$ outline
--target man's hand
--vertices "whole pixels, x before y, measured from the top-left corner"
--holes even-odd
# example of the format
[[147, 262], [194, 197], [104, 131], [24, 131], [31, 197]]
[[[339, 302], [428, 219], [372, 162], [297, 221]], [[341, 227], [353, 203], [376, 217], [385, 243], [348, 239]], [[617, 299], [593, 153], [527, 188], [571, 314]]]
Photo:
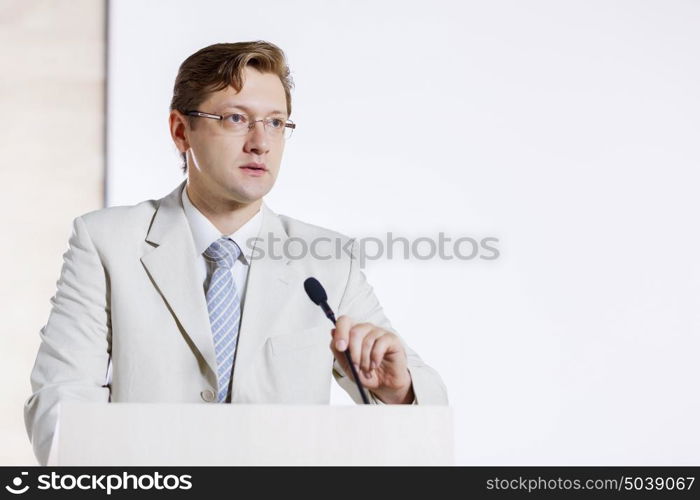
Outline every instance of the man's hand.
[[332, 331], [333, 339], [330, 346], [335, 357], [348, 377], [352, 379], [352, 371], [348, 365], [344, 350], [348, 349], [362, 385], [373, 393], [384, 403], [397, 404], [411, 404], [414, 398], [411, 377], [407, 367], [407, 359], [405, 351], [398, 336], [393, 333], [369, 323], [352, 324], [350, 317], [344, 315], [337, 318], [336, 327]]

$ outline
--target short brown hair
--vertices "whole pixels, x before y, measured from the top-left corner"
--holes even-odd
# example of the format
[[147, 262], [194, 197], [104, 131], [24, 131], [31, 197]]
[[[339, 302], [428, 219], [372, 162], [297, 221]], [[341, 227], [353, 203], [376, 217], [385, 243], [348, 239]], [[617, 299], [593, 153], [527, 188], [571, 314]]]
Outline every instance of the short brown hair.
[[[210, 93], [222, 90], [229, 86], [239, 92], [243, 86], [243, 71], [246, 66], [250, 66], [263, 73], [273, 73], [279, 77], [285, 92], [288, 116], [291, 116], [291, 91], [293, 83], [284, 53], [280, 48], [269, 42], [258, 40], [259, 41], [214, 44], [201, 49], [188, 57], [180, 66], [175, 82], [170, 110], [177, 110], [183, 113], [196, 109], [207, 97]], [[187, 172], [186, 155], [182, 152], [183, 164], [183, 173]]]

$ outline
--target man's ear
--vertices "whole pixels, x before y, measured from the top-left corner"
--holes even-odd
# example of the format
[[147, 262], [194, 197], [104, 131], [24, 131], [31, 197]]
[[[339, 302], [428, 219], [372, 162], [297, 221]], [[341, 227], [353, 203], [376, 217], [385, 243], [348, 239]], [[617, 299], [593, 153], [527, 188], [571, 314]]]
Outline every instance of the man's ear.
[[190, 147], [187, 137], [187, 117], [185, 116], [177, 110], [171, 110], [169, 117], [169, 127], [172, 138], [176, 146], [181, 153], [185, 153]]

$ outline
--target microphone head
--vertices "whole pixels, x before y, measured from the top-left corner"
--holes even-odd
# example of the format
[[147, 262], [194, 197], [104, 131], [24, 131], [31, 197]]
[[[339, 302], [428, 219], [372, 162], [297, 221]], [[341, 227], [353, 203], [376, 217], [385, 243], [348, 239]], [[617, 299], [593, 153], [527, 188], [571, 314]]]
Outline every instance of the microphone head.
[[304, 288], [307, 294], [311, 300], [317, 305], [327, 302], [327, 295], [325, 290], [318, 280], [313, 277], [308, 277], [304, 282]]

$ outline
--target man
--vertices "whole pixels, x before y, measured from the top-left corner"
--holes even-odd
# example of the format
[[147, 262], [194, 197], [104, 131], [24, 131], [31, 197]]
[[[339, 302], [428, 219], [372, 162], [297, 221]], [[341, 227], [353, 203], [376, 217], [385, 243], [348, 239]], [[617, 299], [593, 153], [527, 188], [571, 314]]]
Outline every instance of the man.
[[[57, 419], [57, 405], [62, 401], [271, 403], [328, 404], [331, 374], [356, 402], [362, 402], [343, 351], [349, 350], [360, 380], [373, 404], [447, 404], [446, 390], [439, 376], [408, 348], [392, 328], [358, 265], [357, 244], [343, 235], [275, 213], [262, 201], [277, 179], [287, 134], [295, 127], [290, 120], [292, 80], [281, 49], [264, 41], [211, 45], [185, 59], [176, 78], [169, 122], [172, 137], [185, 162], [186, 181], [161, 200], [148, 200], [134, 206], [102, 209], [76, 218], [49, 319], [41, 334], [41, 344], [31, 378], [33, 393], [24, 406], [27, 430], [40, 463], [46, 463]], [[313, 275], [325, 286], [330, 307], [339, 315], [335, 329], [305, 294], [302, 282]], [[289, 243], [302, 241], [314, 246], [314, 255], [291, 253]], [[333, 252], [338, 246], [352, 249], [352, 254]]]

